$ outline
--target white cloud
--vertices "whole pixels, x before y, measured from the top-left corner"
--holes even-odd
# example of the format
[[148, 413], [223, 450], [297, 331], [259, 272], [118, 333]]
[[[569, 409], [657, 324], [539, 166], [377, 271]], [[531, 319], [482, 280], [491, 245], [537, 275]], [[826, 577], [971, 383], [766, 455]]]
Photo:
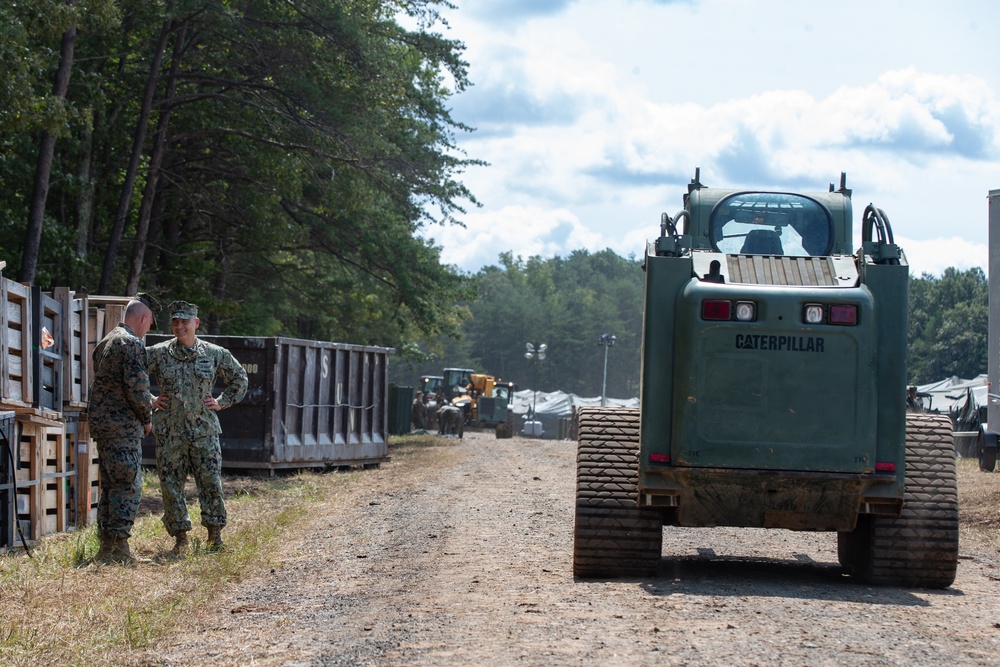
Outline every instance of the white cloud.
[[[459, 140], [469, 156], [489, 161], [491, 167], [471, 169], [462, 179], [484, 205], [463, 218], [469, 228], [433, 230], [446, 260], [472, 272], [507, 249], [520, 256], [567, 254], [578, 248], [641, 254], [645, 238], [656, 235], [660, 211], [675, 212], [695, 167], [702, 167], [702, 181], [709, 186], [817, 190], [848, 172], [848, 186], [855, 189], [856, 219], [869, 200], [888, 212], [898, 235], [904, 233], [914, 270], [935, 272], [947, 256], [955, 265], [986, 247], [984, 195], [1000, 185], [1000, 75], [993, 65], [993, 41], [979, 25], [993, 5], [973, 2], [946, 7], [917, 1], [901, 24], [897, 5], [876, 5], [850, 0], [833, 15], [822, 6], [792, 2], [746, 3], [721, 0], [656, 4], [639, 0], [593, 0], [560, 3], [561, 11], [538, 12], [523, 4], [511, 7], [532, 14], [497, 25], [460, 10], [449, 17], [458, 38], [466, 42], [474, 88], [455, 100], [455, 117], [482, 130]], [[864, 40], [864, 48], [847, 48], [845, 35], [862, 30], [876, 37]], [[853, 10], [865, 16], [864, 26], [849, 18]], [[478, 0], [495, 8], [503, 3]]]
[[451, 227], [435, 230], [433, 237], [436, 243], [443, 246], [442, 261], [471, 271], [488, 264], [496, 264], [500, 253], [511, 250], [515, 256], [527, 257], [536, 256], [549, 257], [568, 254], [566, 248], [598, 251], [605, 248], [604, 238], [582, 226], [577, 218], [566, 210], [511, 205], [487, 212], [470, 214], [466, 219], [464, 229]]
[[918, 240], [903, 238], [895, 238], [896, 243], [902, 247], [909, 263], [911, 275], [918, 276], [925, 274], [940, 276], [945, 269], [953, 267], [962, 271], [979, 266], [988, 276], [988, 244], [970, 242], [964, 239], [952, 236], [932, 239]]

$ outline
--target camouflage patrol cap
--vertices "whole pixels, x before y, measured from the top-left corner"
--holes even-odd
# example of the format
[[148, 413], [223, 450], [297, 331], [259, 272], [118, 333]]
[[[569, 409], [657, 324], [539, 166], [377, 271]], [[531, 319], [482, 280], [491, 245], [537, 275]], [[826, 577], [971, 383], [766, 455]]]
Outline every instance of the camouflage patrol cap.
[[154, 319], [158, 316], [161, 310], [161, 306], [157, 300], [149, 294], [138, 292], [132, 298], [132, 300], [139, 301], [148, 308], [152, 312]]
[[194, 304], [189, 303], [185, 301], [175, 301], [169, 304], [168, 308], [171, 314], [171, 319], [193, 319], [198, 317], [198, 307]]

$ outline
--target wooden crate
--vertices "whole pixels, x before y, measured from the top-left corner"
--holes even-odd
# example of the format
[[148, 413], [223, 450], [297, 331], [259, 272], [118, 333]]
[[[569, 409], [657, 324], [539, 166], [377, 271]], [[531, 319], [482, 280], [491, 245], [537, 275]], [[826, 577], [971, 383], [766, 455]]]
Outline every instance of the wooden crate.
[[35, 286], [31, 288], [30, 304], [33, 340], [32, 351], [32, 406], [42, 409], [62, 411], [63, 375], [64, 364], [63, 353], [64, 342], [63, 333], [63, 310], [61, 302], [42, 292], [39, 287]]
[[[47, 535], [65, 531], [72, 525], [70, 520], [75, 472], [65, 423], [37, 412], [21, 412], [17, 416], [21, 431], [20, 440], [19, 465], [16, 474], [16, 514], [25, 540], [36, 541]], [[15, 536], [15, 545], [21, 545], [20, 536]]]
[[89, 306], [88, 295], [84, 293], [76, 294], [68, 288], [58, 287], [53, 289], [52, 295], [62, 306], [62, 347], [63, 371], [62, 410], [76, 412], [85, 411], [87, 407], [89, 384], [88, 350], [92, 350], [89, 342], [91, 333], [88, 318]]
[[15, 525], [15, 470], [17, 466], [17, 455], [18, 442], [16, 416], [13, 411], [2, 411], [0, 415], [0, 552], [12, 547], [14, 543]]
[[29, 407], [33, 396], [31, 368], [32, 333], [31, 329], [30, 288], [0, 276], [0, 304], [2, 308], [0, 315], [0, 358], [3, 364], [0, 380], [0, 405], [15, 407]]
[[106, 315], [104, 309], [90, 306], [87, 311], [87, 320], [88, 338], [86, 350], [84, 373], [84, 381], [89, 385], [93, 378], [93, 355], [96, 345], [105, 336], [105, 323]]
[[74, 419], [67, 413], [66, 418], [67, 436], [70, 441], [74, 469], [76, 473], [71, 479], [72, 499], [75, 505], [70, 518], [77, 527], [82, 527], [97, 523], [97, 506], [100, 495], [99, 476], [99, 461], [96, 442], [90, 438], [88, 423], [85, 415], [81, 415]]
[[97, 344], [120, 323], [124, 320], [124, 313], [129, 297], [88, 296], [87, 300], [86, 317], [86, 335], [85, 346], [80, 348], [86, 351], [85, 358], [81, 359], [81, 368], [82, 374], [81, 383], [88, 387], [93, 379], [93, 354]]

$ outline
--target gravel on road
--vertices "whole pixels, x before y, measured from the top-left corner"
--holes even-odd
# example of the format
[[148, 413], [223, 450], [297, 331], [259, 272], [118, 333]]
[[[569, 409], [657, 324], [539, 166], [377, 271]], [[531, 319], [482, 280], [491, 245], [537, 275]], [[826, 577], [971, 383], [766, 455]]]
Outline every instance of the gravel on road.
[[657, 576], [641, 580], [575, 580], [572, 573], [576, 443], [567, 441], [494, 438], [492, 433], [467, 432], [463, 439], [447, 438], [369, 471], [285, 536], [272, 570], [249, 577], [202, 610], [185, 628], [152, 646], [145, 656], [148, 665], [719, 665], [902, 665], [920, 667], [1000, 664], [1000, 556], [988, 542], [963, 540], [957, 580], [944, 591], [864, 586], [844, 575], [837, 561], [836, 534], [757, 529], [665, 529], [663, 555]]

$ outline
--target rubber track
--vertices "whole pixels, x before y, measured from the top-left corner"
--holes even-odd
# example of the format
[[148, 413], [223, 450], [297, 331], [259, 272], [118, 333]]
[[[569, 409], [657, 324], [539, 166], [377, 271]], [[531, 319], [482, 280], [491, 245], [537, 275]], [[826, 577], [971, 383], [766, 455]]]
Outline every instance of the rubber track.
[[580, 410], [577, 464], [577, 488], [573, 565], [574, 575], [581, 577], [617, 576], [647, 576], [655, 574], [659, 565], [662, 547], [662, 523], [659, 513], [641, 510], [637, 506], [638, 456], [640, 415], [637, 409], [584, 408]]
[[861, 518], [858, 529], [848, 534], [841, 534], [840, 554], [847, 556], [845, 565], [858, 577], [870, 583], [879, 584], [943, 588], [952, 584], [957, 572], [959, 528], [957, 478], [951, 424], [947, 417], [941, 415], [907, 414], [906, 443], [906, 478], [902, 512], [898, 518], [871, 516]]

